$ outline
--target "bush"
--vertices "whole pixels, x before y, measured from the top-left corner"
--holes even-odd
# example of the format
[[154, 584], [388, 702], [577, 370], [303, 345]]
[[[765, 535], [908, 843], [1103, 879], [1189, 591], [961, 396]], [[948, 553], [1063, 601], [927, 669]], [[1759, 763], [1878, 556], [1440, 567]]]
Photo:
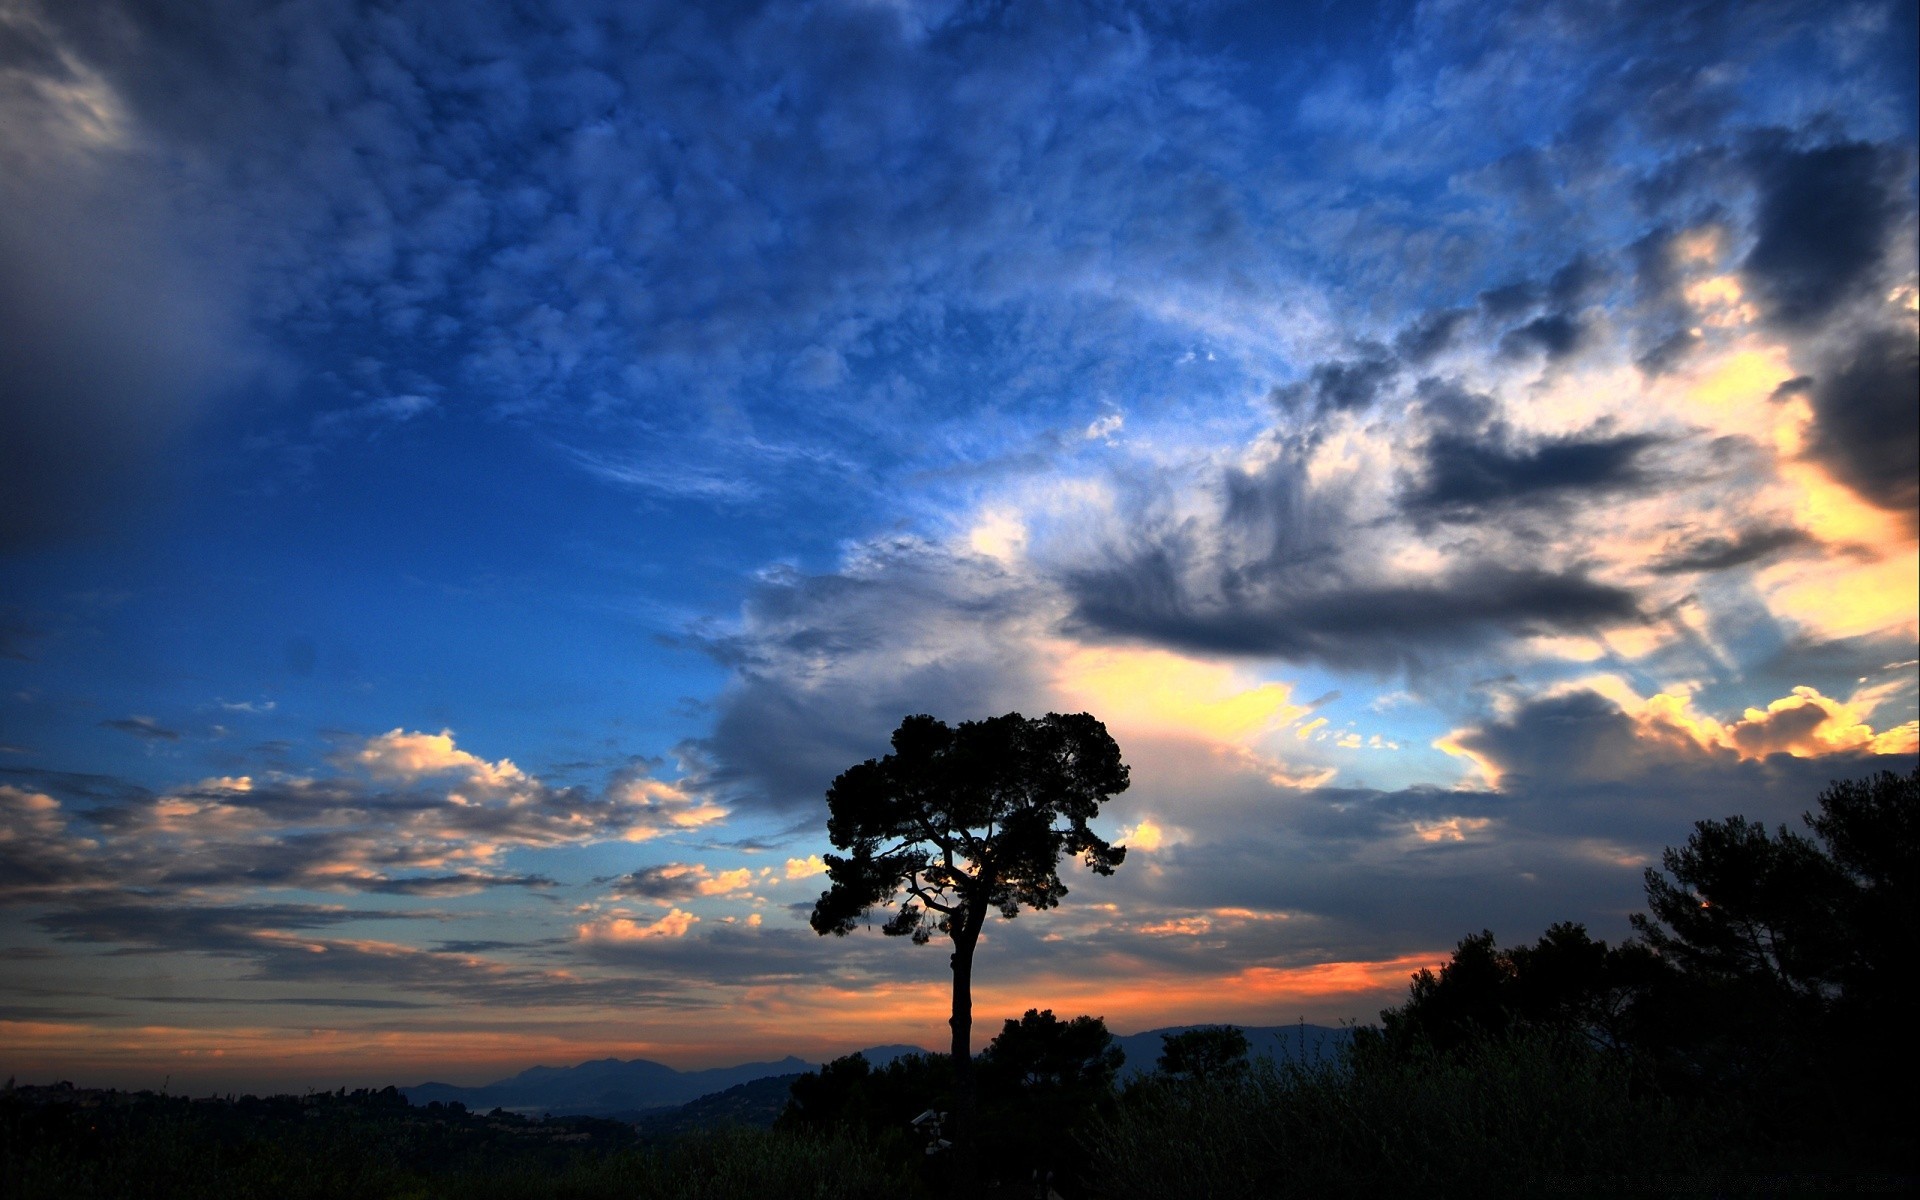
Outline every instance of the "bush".
[[1098, 1189], [1115, 1200], [1131, 1197], [1372, 1196], [1407, 1190], [1425, 1196], [1516, 1194], [1551, 1188], [1554, 1182], [1630, 1173], [1650, 1177], [1701, 1165], [1689, 1132], [1700, 1127], [1662, 1098], [1638, 1093], [1624, 1064], [1583, 1044], [1541, 1034], [1480, 1042], [1449, 1054], [1349, 1055], [1344, 1060], [1279, 1064], [1263, 1059], [1243, 1076], [1202, 1079], [1155, 1078], [1129, 1090], [1114, 1114], [1095, 1123], [1087, 1140]]

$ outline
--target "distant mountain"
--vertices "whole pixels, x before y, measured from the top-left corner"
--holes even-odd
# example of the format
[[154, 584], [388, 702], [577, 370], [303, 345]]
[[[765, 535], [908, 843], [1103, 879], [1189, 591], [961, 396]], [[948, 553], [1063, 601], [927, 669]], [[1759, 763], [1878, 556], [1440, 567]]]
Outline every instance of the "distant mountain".
[[[650, 1060], [606, 1058], [567, 1067], [536, 1066], [507, 1079], [474, 1088], [431, 1082], [399, 1089], [412, 1104], [461, 1102], [470, 1110], [485, 1112], [497, 1107], [516, 1113], [593, 1116], [695, 1126], [731, 1120], [749, 1124], [767, 1124], [784, 1103], [785, 1089], [793, 1077], [819, 1065], [790, 1055], [780, 1060], [686, 1072]], [[1253, 1057], [1271, 1056], [1277, 1061], [1332, 1056], [1351, 1041], [1352, 1029], [1296, 1025], [1243, 1028]], [[1163, 1048], [1162, 1037], [1201, 1026], [1175, 1026], [1115, 1038], [1126, 1054], [1121, 1080], [1152, 1071]], [[889, 1044], [859, 1051], [876, 1068], [904, 1055], [930, 1053], [918, 1046]]]
[[[606, 1058], [567, 1067], [534, 1066], [510, 1078], [474, 1088], [431, 1082], [399, 1089], [412, 1104], [461, 1102], [471, 1110], [488, 1111], [496, 1107], [522, 1114], [580, 1115], [631, 1118], [646, 1111], [673, 1108], [755, 1080], [801, 1074], [818, 1066], [793, 1055], [780, 1060], [686, 1072], [650, 1060]], [[925, 1053], [918, 1047], [887, 1044], [861, 1051], [877, 1066], [908, 1053]]]

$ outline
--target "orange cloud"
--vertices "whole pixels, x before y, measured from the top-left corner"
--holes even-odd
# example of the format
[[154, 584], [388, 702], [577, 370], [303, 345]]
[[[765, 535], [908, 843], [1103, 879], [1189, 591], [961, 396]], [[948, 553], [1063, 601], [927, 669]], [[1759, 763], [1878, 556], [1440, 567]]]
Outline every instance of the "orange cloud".
[[1770, 702], [1765, 709], [1747, 708], [1739, 719], [1725, 723], [1692, 712], [1690, 696], [1664, 692], [1653, 696], [1632, 716], [1650, 736], [1681, 735], [1702, 747], [1732, 750], [1742, 758], [1753, 759], [1779, 753], [1808, 758], [1863, 750], [1878, 754], [1911, 754], [1919, 743], [1920, 723], [1913, 722], [1878, 732], [1865, 722], [1863, 713], [1853, 705], [1832, 699], [1809, 686], [1798, 686], [1789, 695]]
[[698, 828], [724, 820], [729, 810], [690, 793], [678, 784], [646, 777], [637, 777], [626, 781], [613, 791], [614, 798], [638, 810], [629, 813], [631, 823], [621, 836], [630, 841], [644, 841], [670, 833]]
[[810, 855], [805, 858], [790, 858], [785, 861], [784, 878], [790, 881], [826, 873], [827, 867], [821, 855]]
[[741, 868], [718, 872], [698, 883], [697, 888], [700, 895], [707, 896], [721, 895], [747, 888], [752, 884], [753, 872], [748, 868]]
[[369, 738], [355, 751], [344, 756], [344, 761], [361, 767], [377, 778], [413, 780], [427, 776], [454, 773], [465, 775], [477, 787], [504, 788], [529, 782], [527, 776], [508, 759], [494, 764], [455, 746], [451, 729], [438, 734], [410, 733], [396, 727], [387, 733]]
[[652, 922], [644, 922], [625, 917], [609, 917], [581, 924], [575, 928], [582, 941], [627, 942], [659, 938], [678, 938], [686, 935], [692, 924], [697, 923], [700, 918], [675, 906], [665, 915]]

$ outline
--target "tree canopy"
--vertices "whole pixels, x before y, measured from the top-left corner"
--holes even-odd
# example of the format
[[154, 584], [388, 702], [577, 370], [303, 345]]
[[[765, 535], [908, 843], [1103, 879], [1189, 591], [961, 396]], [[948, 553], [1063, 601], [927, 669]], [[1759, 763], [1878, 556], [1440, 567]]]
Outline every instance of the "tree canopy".
[[1196, 1028], [1162, 1036], [1163, 1050], [1157, 1061], [1157, 1070], [1166, 1075], [1200, 1081], [1227, 1079], [1243, 1075], [1249, 1067], [1249, 1043], [1243, 1031], [1231, 1024]]
[[1085, 713], [1027, 718], [1016, 712], [952, 727], [928, 715], [907, 716], [892, 735], [893, 753], [855, 765], [837, 777], [827, 793], [829, 839], [843, 854], [826, 854], [830, 887], [818, 898], [809, 922], [819, 934], [849, 934], [874, 907], [899, 905], [881, 929], [924, 945], [938, 932], [952, 941], [953, 1004], [949, 1027], [956, 1088], [957, 1139], [965, 1159], [973, 1091], [971, 1060], [971, 972], [974, 950], [989, 910], [1013, 919], [1021, 908], [1053, 908], [1069, 893], [1058, 872], [1062, 856], [1075, 856], [1097, 874], [1110, 875], [1125, 858], [1125, 847], [1108, 844], [1088, 826], [1109, 798], [1129, 787], [1129, 771], [1102, 722]]
[[1124, 860], [1125, 847], [1108, 845], [1087, 826], [1106, 800], [1129, 787], [1129, 771], [1102, 723], [1085, 713], [1029, 719], [1015, 713], [952, 727], [926, 714], [907, 717], [892, 736], [893, 753], [849, 768], [828, 790], [830, 841], [848, 855], [826, 855], [831, 885], [815, 905], [810, 924], [819, 933], [848, 934], [870, 909], [906, 897], [883, 931], [925, 944], [936, 932], [958, 937], [970, 924], [976, 932], [989, 907], [1012, 919], [1021, 907], [1052, 908], [1069, 892], [1057, 873], [1061, 855], [1079, 856], [1094, 873], [1109, 874]]

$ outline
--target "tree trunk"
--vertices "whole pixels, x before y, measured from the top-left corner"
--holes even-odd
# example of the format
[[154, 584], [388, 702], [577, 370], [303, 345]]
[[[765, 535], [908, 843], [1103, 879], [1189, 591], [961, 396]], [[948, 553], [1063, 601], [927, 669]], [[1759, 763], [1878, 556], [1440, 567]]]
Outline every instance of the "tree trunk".
[[953, 974], [953, 998], [950, 1025], [952, 1033], [951, 1049], [954, 1071], [954, 1110], [952, 1115], [953, 1169], [953, 1195], [968, 1196], [976, 1190], [978, 1157], [975, 1136], [975, 1085], [971, 1053], [971, 974], [974, 951], [984, 918], [983, 906], [970, 906], [970, 911], [952, 934], [954, 949], [951, 959]]

